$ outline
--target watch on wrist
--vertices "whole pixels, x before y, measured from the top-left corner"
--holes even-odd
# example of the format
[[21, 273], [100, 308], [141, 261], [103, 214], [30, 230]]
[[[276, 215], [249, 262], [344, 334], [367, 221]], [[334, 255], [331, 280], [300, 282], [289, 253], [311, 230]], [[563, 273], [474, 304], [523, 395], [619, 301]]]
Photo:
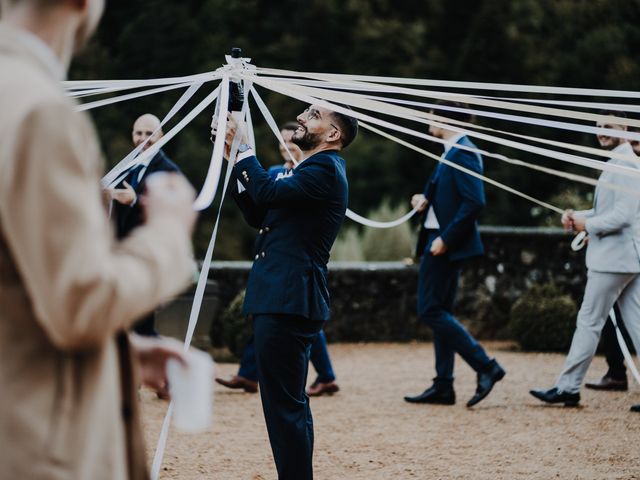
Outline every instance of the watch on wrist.
[[238, 150], [238, 154], [243, 153], [251, 149], [251, 147], [249, 144], [243, 143], [239, 145]]

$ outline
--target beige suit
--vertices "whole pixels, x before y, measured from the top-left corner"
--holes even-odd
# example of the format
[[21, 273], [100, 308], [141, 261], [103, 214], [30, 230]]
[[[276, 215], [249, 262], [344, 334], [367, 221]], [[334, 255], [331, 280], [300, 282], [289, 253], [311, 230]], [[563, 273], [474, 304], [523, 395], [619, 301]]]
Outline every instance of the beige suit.
[[102, 169], [97, 138], [88, 118], [73, 111], [73, 103], [63, 94], [55, 68], [23, 33], [0, 23], [0, 205], [0, 463], [0, 477], [14, 479], [139, 479], [148, 476], [136, 410], [135, 391], [126, 337], [122, 332], [138, 317], [186, 287], [193, 270], [191, 243], [183, 227], [166, 218], [137, 229], [126, 241], [116, 242], [100, 198], [99, 179]]

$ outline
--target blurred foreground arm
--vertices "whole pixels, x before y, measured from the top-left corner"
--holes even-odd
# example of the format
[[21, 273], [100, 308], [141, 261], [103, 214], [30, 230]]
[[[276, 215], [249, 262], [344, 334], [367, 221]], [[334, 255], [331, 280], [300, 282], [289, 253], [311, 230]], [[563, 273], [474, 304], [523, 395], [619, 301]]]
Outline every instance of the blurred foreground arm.
[[65, 104], [53, 102], [35, 108], [19, 121], [14, 142], [5, 146], [16, 160], [13, 168], [3, 172], [3, 186], [0, 190], [0, 213], [8, 245], [29, 294], [37, 319], [52, 342], [60, 349], [84, 349], [99, 345], [118, 331], [126, 329], [139, 317], [184, 289], [191, 279], [193, 266], [190, 234], [196, 217], [191, 206], [195, 192], [181, 176], [167, 176], [152, 185], [144, 201], [148, 221], [123, 241], [116, 241], [101, 200], [99, 177], [102, 165], [94, 131], [86, 118], [74, 112]]

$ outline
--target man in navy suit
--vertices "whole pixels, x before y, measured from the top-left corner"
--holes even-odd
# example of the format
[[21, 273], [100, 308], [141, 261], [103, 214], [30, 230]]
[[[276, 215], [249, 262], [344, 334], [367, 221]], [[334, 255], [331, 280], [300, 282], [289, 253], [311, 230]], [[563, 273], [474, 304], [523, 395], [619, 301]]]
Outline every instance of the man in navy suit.
[[[317, 373], [317, 377], [307, 391], [307, 395], [311, 396], [330, 395], [339, 391], [339, 387], [337, 383], [331, 360], [329, 355], [325, 332], [321, 330], [310, 349], [310, 360]], [[235, 389], [241, 389], [249, 393], [257, 393], [258, 386], [257, 370], [253, 335], [243, 350], [238, 372], [231, 379], [215, 378], [216, 382], [228, 388]], [[294, 164], [289, 156], [289, 152], [297, 163], [303, 160], [303, 151], [291, 140], [299, 125], [298, 122], [286, 122], [280, 132], [287, 147], [288, 151], [279, 143], [279, 151], [284, 161], [284, 165], [272, 166], [267, 170], [272, 179], [278, 180], [291, 174]]]
[[[408, 403], [455, 404], [455, 392], [453, 388], [454, 357], [457, 352], [477, 373], [477, 391], [467, 404], [470, 408], [486, 397], [496, 382], [504, 378], [505, 372], [496, 361], [489, 358], [483, 348], [453, 315], [452, 311], [461, 268], [466, 260], [483, 254], [483, 247], [477, 227], [477, 219], [485, 203], [484, 187], [481, 180], [440, 161], [426, 185], [424, 192], [413, 196], [411, 204], [421, 212], [425, 212], [418, 242], [417, 255], [422, 257], [419, 273], [418, 288], [418, 317], [432, 328], [436, 361], [436, 375], [432, 386], [419, 395], [404, 397]], [[443, 159], [479, 174], [483, 171], [482, 156], [461, 147], [476, 148], [465, 134], [447, 128], [447, 123], [429, 127], [429, 134], [444, 141]], [[441, 101], [435, 114], [446, 118], [469, 123], [471, 116], [460, 111], [467, 106], [456, 102]]]
[[[131, 231], [144, 223], [144, 210], [138, 200], [144, 192], [146, 180], [150, 174], [163, 171], [170, 172], [180, 172], [179, 168], [170, 160], [161, 149], [151, 160], [148, 165], [137, 165], [132, 168], [121, 182], [115, 188], [107, 190], [113, 202], [112, 214], [115, 220], [117, 237], [121, 239], [129, 235]], [[160, 139], [163, 135], [160, 125], [160, 120], [154, 115], [147, 113], [139, 117], [134, 123], [132, 133], [133, 145], [137, 147], [146, 141], [142, 151], [146, 150]], [[133, 330], [140, 335], [151, 336], [156, 336], [154, 313], [152, 312], [145, 317], [141, 319], [134, 325]], [[158, 396], [166, 396], [161, 391]]]
[[261, 165], [247, 143], [246, 126], [231, 119], [226, 138], [226, 158], [237, 130], [241, 135], [241, 142], [233, 172], [234, 197], [248, 223], [259, 229], [253, 266], [249, 276], [243, 312], [253, 318], [254, 338], [258, 377], [265, 418], [279, 480], [312, 480], [313, 426], [311, 411], [305, 390], [310, 347], [330, 315], [327, 269], [330, 251], [345, 216], [348, 199], [348, 187], [344, 161], [337, 153], [349, 145], [358, 133], [356, 119], [313, 105], [297, 117], [299, 125], [292, 138], [303, 152], [303, 158], [288, 176], [275, 181]]

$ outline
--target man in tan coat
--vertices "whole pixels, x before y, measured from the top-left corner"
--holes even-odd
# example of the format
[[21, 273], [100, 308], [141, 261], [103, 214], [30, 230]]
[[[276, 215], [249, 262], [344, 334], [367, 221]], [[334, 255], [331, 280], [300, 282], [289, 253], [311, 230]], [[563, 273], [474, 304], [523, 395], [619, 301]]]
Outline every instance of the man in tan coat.
[[76, 112], [60, 86], [74, 51], [84, 43], [101, 15], [104, 0], [0, 0], [2, 16], [0, 23], [0, 223], [0, 453], [0, 477], [15, 479], [140, 479], [148, 477], [136, 406], [136, 381], [141, 373], [136, 367], [141, 360], [143, 377], [153, 383], [162, 379], [167, 352], [150, 344], [133, 349], [125, 332], [136, 319], [187, 286], [193, 270], [190, 234], [195, 218], [191, 206], [195, 194], [183, 178], [167, 174], [149, 183], [145, 200], [147, 222], [123, 241], [116, 241], [101, 200], [99, 180], [102, 169], [98, 144], [90, 120]]

